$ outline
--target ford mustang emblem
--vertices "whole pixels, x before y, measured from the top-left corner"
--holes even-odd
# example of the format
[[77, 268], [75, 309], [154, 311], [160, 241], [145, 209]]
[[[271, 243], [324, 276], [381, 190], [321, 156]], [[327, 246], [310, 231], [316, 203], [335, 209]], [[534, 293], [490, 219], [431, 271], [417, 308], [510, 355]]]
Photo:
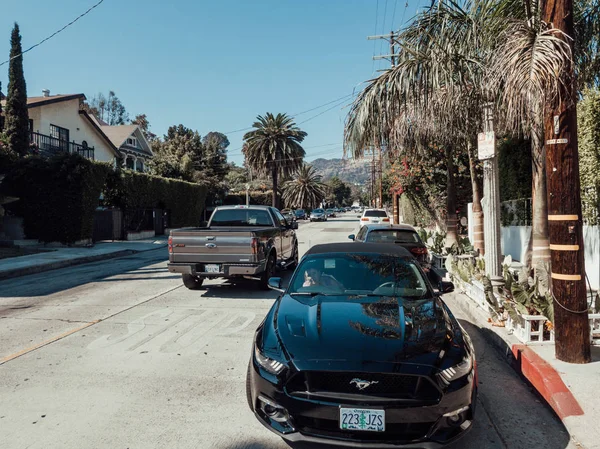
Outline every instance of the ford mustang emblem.
[[368, 381], [357, 378], [355, 378], [350, 381], [350, 384], [355, 384], [358, 389], [362, 391], [363, 390], [374, 384], [380, 383], [377, 381]]

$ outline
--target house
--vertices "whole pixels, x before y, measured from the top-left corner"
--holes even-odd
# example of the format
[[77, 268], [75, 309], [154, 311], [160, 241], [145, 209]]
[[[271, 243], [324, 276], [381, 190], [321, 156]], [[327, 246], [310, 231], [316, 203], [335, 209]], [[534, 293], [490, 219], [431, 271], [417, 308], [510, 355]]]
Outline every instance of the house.
[[77, 153], [89, 159], [104, 162], [114, 163], [119, 155], [118, 149], [98, 125], [92, 116], [80, 107], [85, 98], [85, 94], [50, 95], [49, 90], [42, 90], [42, 96], [36, 97], [29, 97], [27, 101], [31, 142], [39, 150], [40, 154], [49, 156], [61, 152]]
[[104, 133], [118, 150], [124, 168], [141, 172], [146, 172], [147, 162], [154, 156], [150, 144], [141, 130], [138, 125], [117, 125], [111, 126], [97, 117], [92, 116], [93, 119]]

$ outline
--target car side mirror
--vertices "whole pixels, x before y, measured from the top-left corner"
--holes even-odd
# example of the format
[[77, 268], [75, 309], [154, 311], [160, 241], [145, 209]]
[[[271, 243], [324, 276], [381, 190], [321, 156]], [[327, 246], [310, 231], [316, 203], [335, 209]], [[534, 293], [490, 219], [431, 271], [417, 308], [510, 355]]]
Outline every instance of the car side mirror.
[[455, 287], [453, 283], [448, 281], [440, 281], [439, 291], [442, 293], [449, 293], [454, 291], [455, 289]]
[[298, 224], [297, 222], [293, 222], [291, 226], [293, 230], [297, 230], [298, 228]]
[[355, 234], [352, 234], [348, 236], [349, 239], [354, 241], [356, 237]]
[[283, 293], [284, 291], [285, 290], [281, 288], [281, 283], [282, 281], [280, 277], [270, 277], [268, 281], [268, 287], [273, 290]]

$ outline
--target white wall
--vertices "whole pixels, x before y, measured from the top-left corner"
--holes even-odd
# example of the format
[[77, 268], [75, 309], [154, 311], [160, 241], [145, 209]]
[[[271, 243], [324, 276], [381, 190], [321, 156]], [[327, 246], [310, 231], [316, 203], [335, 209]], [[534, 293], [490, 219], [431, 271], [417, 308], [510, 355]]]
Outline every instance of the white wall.
[[[592, 289], [596, 290], [600, 290], [600, 226], [583, 226], [585, 262], [585, 267]], [[531, 232], [531, 227], [527, 226], [510, 226], [501, 228], [502, 236], [502, 251], [503, 255], [510, 255], [515, 260], [524, 260]]]
[[112, 162], [115, 158], [115, 154], [109, 145], [99, 134], [88, 121], [79, 112], [79, 98], [67, 101], [62, 101], [29, 109], [29, 117], [34, 120], [33, 127], [33, 131], [46, 135], [50, 135], [50, 124], [64, 128], [69, 129], [69, 141], [80, 144], [85, 140], [89, 147], [94, 147], [94, 157], [96, 161], [107, 162]]

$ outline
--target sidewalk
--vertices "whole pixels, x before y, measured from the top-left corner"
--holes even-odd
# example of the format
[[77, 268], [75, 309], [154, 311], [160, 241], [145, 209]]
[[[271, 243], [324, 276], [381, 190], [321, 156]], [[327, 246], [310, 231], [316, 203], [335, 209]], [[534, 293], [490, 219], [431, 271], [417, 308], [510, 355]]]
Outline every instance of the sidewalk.
[[597, 395], [600, 391], [600, 347], [592, 346], [592, 363], [584, 365], [570, 364], [556, 360], [554, 353], [554, 345], [535, 345], [525, 346], [505, 328], [492, 326], [487, 321], [488, 315], [474, 301], [464, 294], [456, 292], [445, 296], [449, 308], [458, 307], [470, 318], [473, 324], [482, 329], [483, 333], [488, 340], [506, 354], [508, 360], [517, 371], [521, 373], [546, 401], [562, 421], [574, 442], [580, 447], [587, 449], [600, 449], [600, 428], [598, 424], [600, 417], [600, 402]]
[[[29, 255], [0, 259], [0, 279], [4, 279], [27, 275], [76, 265], [103, 260], [167, 247], [167, 236], [160, 236], [155, 238], [135, 241], [99, 242], [91, 247], [81, 247], [47, 248], [53, 250]], [[165, 257], [168, 255], [165, 249]]]

